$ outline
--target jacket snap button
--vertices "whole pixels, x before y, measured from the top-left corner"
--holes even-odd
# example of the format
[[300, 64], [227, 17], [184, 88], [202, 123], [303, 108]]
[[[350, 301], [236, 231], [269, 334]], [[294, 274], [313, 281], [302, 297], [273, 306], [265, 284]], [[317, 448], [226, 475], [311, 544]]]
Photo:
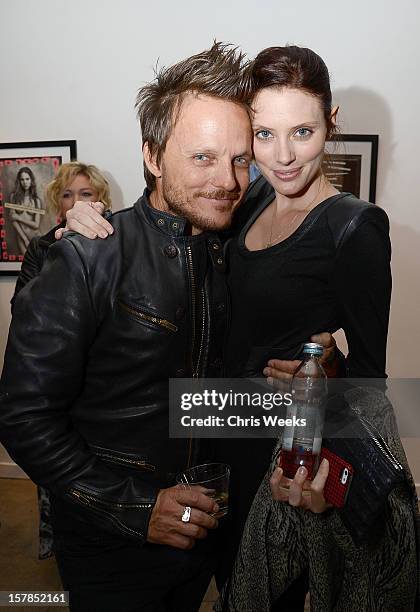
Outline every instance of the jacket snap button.
[[220, 249], [220, 245], [217, 243], [213, 243], [213, 245], [212, 245], [214, 250], [218, 250]]
[[167, 257], [172, 258], [176, 257], [178, 254], [178, 250], [175, 246], [171, 244], [172, 245], [167, 245], [164, 249], [164, 251]]
[[220, 256], [217, 260], [217, 263], [220, 264], [218, 265], [223, 264], [223, 258], [221, 257]]
[[218, 312], [223, 312], [225, 308], [225, 303], [221, 302], [217, 304], [216, 308]]
[[157, 224], [160, 226], [164, 225], [164, 219], [160, 218], [157, 220]]
[[185, 376], [185, 370], [183, 369], [178, 369], [176, 372], [176, 377], [179, 377], [180, 378]]

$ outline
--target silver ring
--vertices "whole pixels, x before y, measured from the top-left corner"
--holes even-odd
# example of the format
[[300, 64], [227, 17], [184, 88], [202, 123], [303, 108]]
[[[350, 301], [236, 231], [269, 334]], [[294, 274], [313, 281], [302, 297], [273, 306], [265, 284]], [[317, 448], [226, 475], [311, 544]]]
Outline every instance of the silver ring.
[[181, 520], [182, 522], [187, 523], [190, 521], [191, 511], [191, 507], [189, 506], [185, 506], [183, 516], [182, 514]]

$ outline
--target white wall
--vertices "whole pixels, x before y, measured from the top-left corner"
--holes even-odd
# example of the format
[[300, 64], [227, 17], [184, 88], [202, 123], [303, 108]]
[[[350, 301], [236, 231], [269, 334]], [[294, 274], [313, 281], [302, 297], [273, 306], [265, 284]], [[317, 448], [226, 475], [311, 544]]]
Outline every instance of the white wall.
[[[324, 58], [332, 73], [335, 98], [341, 107], [342, 131], [353, 133], [378, 133], [380, 137], [377, 202], [388, 212], [392, 223], [394, 286], [387, 371], [394, 376], [420, 377], [420, 362], [417, 348], [420, 344], [420, 277], [418, 270], [420, 239], [420, 206], [418, 191], [418, 126], [420, 45], [418, 35], [420, 4], [415, 0], [401, 0], [396, 4], [390, 0], [353, 0], [346, 4], [330, 0], [284, 2], [280, 0], [244, 0], [240, 2], [215, 0], [210, 3], [187, 1], [151, 0], [41, 0], [0, 0], [0, 141], [6, 142], [73, 138], [77, 140], [79, 159], [92, 162], [108, 172], [113, 186], [114, 201], [123, 207], [133, 202], [143, 187], [138, 130], [133, 109], [136, 90], [143, 82], [151, 79], [157, 58], [161, 64], [169, 64], [209, 46], [214, 38], [240, 44], [251, 56], [266, 46], [290, 42], [311, 47]], [[9, 318], [9, 300], [14, 280], [2, 278], [0, 284], [0, 358], [3, 353]]]

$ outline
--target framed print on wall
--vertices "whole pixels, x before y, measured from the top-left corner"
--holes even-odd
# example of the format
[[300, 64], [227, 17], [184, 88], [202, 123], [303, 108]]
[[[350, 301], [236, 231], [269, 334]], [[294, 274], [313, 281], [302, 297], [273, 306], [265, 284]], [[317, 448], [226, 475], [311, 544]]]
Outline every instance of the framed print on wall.
[[376, 192], [377, 162], [378, 156], [378, 135], [337, 134], [325, 143], [327, 155], [323, 163], [323, 172], [337, 190], [349, 192], [361, 199], [375, 204]]
[[43, 235], [57, 224], [56, 214], [48, 209], [45, 197], [45, 187], [54, 177], [58, 168], [62, 164], [76, 159], [77, 151], [75, 140], [8, 143], [0, 143], [0, 275], [18, 275], [26, 249], [32, 237]]

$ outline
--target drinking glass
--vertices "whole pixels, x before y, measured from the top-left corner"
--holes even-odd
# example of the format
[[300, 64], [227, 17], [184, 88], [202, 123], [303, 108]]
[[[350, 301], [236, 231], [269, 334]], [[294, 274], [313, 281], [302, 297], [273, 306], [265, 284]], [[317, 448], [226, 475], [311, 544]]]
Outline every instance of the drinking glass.
[[217, 519], [227, 514], [228, 510], [229, 484], [230, 466], [223, 463], [209, 463], [191, 467], [176, 476], [177, 483], [187, 488], [199, 485], [208, 490], [204, 493], [216, 501], [219, 507], [219, 512], [211, 514]]

